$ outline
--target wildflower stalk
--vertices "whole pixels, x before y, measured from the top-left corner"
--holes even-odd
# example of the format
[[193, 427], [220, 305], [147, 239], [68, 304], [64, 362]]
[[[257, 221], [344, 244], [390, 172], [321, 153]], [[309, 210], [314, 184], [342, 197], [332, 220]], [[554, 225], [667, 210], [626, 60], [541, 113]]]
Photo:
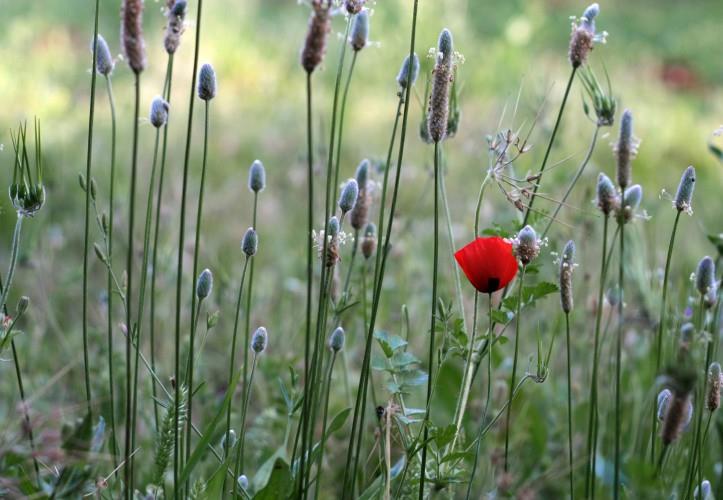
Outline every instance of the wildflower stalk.
[[566, 339], [567, 373], [567, 386], [568, 440], [569, 468], [569, 478], [570, 496], [571, 500], [574, 499], [574, 487], [573, 464], [573, 442], [572, 419], [572, 393], [571, 388], [572, 384], [571, 369], [571, 353], [570, 330], [570, 313], [565, 313]]
[[523, 265], [519, 281], [518, 294], [515, 319], [516, 320], [515, 335], [515, 344], [512, 371], [510, 381], [506, 420], [505, 433], [504, 471], [509, 472], [509, 462], [508, 458], [509, 444], [510, 422], [513, 394], [513, 390], [515, 386], [518, 357], [519, 342], [520, 328], [519, 328], [521, 319], [520, 314], [521, 308], [523, 284], [527, 265]]
[[320, 487], [323, 470], [322, 466], [326, 439], [326, 433], [328, 414], [329, 398], [332, 375], [337, 353], [336, 351], [332, 350], [331, 358], [329, 360], [324, 389], [323, 404], [323, 412], [321, 434], [320, 444], [319, 445], [320, 449], [317, 460], [317, 472], [314, 499], [318, 500], [319, 496]]
[[435, 140], [434, 147], [434, 232], [433, 255], [432, 288], [432, 295], [430, 317], [429, 344], [428, 363], [428, 378], [425, 411], [423, 439], [420, 476], [419, 495], [420, 500], [424, 499], [424, 488], [426, 472], [427, 446], [429, 429], [430, 403], [432, 391], [433, 375], [433, 364], [435, 349], [435, 333], [436, 319], [435, 312], [437, 304], [438, 265], [439, 249], [438, 233], [439, 227], [439, 203], [440, 151], [440, 142]]
[[[251, 390], [250, 389], [245, 392], [245, 396], [242, 408], [241, 420], [240, 439], [243, 440], [245, 435], [246, 419]], [[243, 450], [243, 446], [239, 445], [236, 450], [236, 456], [234, 472], [234, 478], [240, 476]], [[252, 385], [259, 353], [255, 348], [252, 361], [252, 365], [249, 377], [249, 385]], [[238, 481], [234, 481], [234, 496], [238, 494]]]
[[[339, 186], [339, 177], [340, 161], [342, 141], [344, 120], [345, 115], [347, 98], [357, 58], [359, 52], [355, 50], [356, 51], [352, 51], [352, 57], [343, 91], [339, 116], [339, 129], [337, 141], [335, 162], [334, 171], [334, 177], [333, 186]], [[331, 208], [336, 205], [336, 190], [332, 190]]]
[[[342, 500], [353, 496], [354, 484], [359, 459], [360, 439], [356, 447], [353, 445], [357, 430], [363, 424], [366, 407], [366, 401], [373, 334], [380, 300], [381, 291], [395, 212], [406, 136], [413, 69], [413, 65], [409, 64], [407, 68], [407, 84], [400, 96], [397, 115], [394, 127], [395, 131], [399, 115], [399, 108], [403, 102], [404, 106], [395, 180], [391, 202], [390, 210], [384, 243], [377, 252], [371, 313], [365, 341], [365, 350], [361, 368], [359, 389], [356, 398], [345, 468], [342, 485]], [[409, 54], [410, 62], [414, 56], [414, 51], [416, 36], [416, 28], [419, 0], [414, 0], [413, 7]], [[392, 137], [390, 148], [389, 158], [394, 141]], [[385, 176], [391, 166], [388, 161]], [[382, 225], [379, 229], [380, 239], [382, 232]]]
[[180, 396], [180, 347], [181, 297], [183, 274], [183, 263], [185, 228], [186, 201], [192, 132], [193, 115], [198, 67], [202, 10], [203, 0], [198, 0], [198, 6], [194, 47], [194, 57], [189, 102], [189, 109], [184, 160], [179, 229], [179, 237], [177, 267], [175, 326], [175, 378], [176, 382], [174, 400], [176, 406], [174, 428], [174, 466], [173, 483], [174, 499], [179, 497], [179, 487], [178, 483], [180, 451], [179, 431], [178, 427]]
[[616, 500], [619, 498], [620, 482], [620, 448], [621, 426], [621, 361], [622, 339], [624, 331], [624, 297], [623, 299], [624, 288], [623, 284], [625, 255], [624, 254], [624, 229], [625, 223], [622, 219], [619, 223], [620, 233], [620, 245], [618, 288], [620, 296], [618, 300], [618, 328], [616, 342], [615, 396], [615, 426], [614, 451], [615, 455], [614, 464], [613, 498]]
[[565, 193], [562, 198], [557, 204], [551, 217], [549, 217], [547, 225], [542, 233], [541, 238], [545, 238], [553, 223], [557, 218], [559, 212], [571, 193], [574, 187], [583, 173], [592, 156], [596, 145], [600, 130], [602, 125], [598, 123], [595, 128], [586, 154], [579, 166]]
[[[114, 467], [117, 468], [118, 464], [117, 459], [118, 455], [116, 426], [115, 421], [115, 406], [113, 362], [113, 283], [110, 269], [107, 275], [107, 338], [110, 416], [109, 420], [111, 431], [110, 444]], [[106, 256], [110, 265], [112, 265], [112, 260], [114, 216], [115, 173], [117, 126], [115, 103], [110, 74], [106, 74], [105, 80], [111, 115], [111, 150], [109, 184], [109, 201], [107, 237], [107, 252]]]
[[[244, 350], [244, 360], [242, 392], [244, 399], [248, 390], [247, 375], [249, 344], [251, 334], [250, 329], [251, 308], [253, 281], [254, 275], [254, 259], [251, 259], [249, 270], [249, 280], [248, 289], [246, 295], [245, 337]], [[255, 231], [257, 224], [257, 216], [258, 192], [254, 192], [253, 210], [252, 221], [252, 226]], [[244, 453], [245, 437], [242, 433], [240, 436], [241, 456], [241, 470], [244, 470]]]
[[6, 277], [5, 287], [0, 294], [0, 308], [5, 308], [6, 306], [7, 299], [14, 275], [16, 266], [20, 242], [21, 228], [22, 230], [23, 215], [18, 212], [12, 238], [9, 268]]
[[[236, 308], [231, 348], [231, 353], [229, 365], [229, 385], [231, 384], [234, 376], [235, 359], [239, 322], [245, 278], [251, 257], [247, 256], [244, 261], [236, 304]], [[224, 449], [224, 460], [226, 460], [231, 447], [227, 444], [230, 443], [231, 417], [231, 405], [227, 407], [226, 420], [226, 424], [225, 433], [227, 446]], [[226, 480], [224, 480], [224, 486], [223, 491], [226, 492], [225, 484]]]
[[[664, 327], [666, 309], [667, 287], [671, 262], [677, 228], [682, 211], [677, 211], [672, 230], [666, 257], [666, 264], [664, 273], [658, 329], [656, 341], [656, 358], [655, 373], [657, 374], [660, 370], [662, 358], [662, 343]], [[652, 415], [651, 446], [651, 461], [655, 459], [655, 451], [657, 428], [657, 410], [655, 402], [653, 400]]]
[[126, 306], [126, 326], [128, 333], [126, 337], [126, 424], [125, 437], [125, 449], [124, 460], [126, 465], [124, 470], [125, 478], [126, 498], [131, 499], [133, 490], [133, 464], [132, 447], [135, 430], [135, 415], [133, 405], [135, 398], [135, 391], [131, 388], [135, 386], [132, 374], [132, 361], [131, 356], [132, 338], [134, 333], [131, 303], [133, 284], [134, 231], [135, 213], [135, 197], [137, 174], [138, 140], [138, 128], [140, 104], [140, 73], [134, 73], [135, 91], [135, 98], [133, 126], [133, 140], [131, 166], [131, 180], [129, 194], [129, 210], [128, 237], [126, 265], [126, 297], [128, 298]]
[[[196, 277], [198, 274], [198, 261], [200, 242], [200, 237], [202, 226], [202, 215], [204, 195], [207, 161], [208, 141], [209, 125], [209, 100], [204, 100], [204, 133], [201, 174], [198, 203], [197, 206], [193, 264], [193, 272], [192, 276]], [[198, 308], [196, 305], [198, 299], [196, 291], [196, 284], [194, 280], [192, 289], [191, 316], [191, 325], [189, 344], [189, 360], [194, 358], [195, 341], [201, 300], [198, 301]], [[193, 384], [193, 363], [189, 361], [188, 382], [189, 393], [187, 399], [187, 421], [192, 423], [194, 389]], [[187, 461], [190, 456], [191, 442], [191, 430], [189, 424], [186, 427], [186, 435], [185, 460]], [[187, 483], [186, 488], [188, 489], [190, 483]]]
[[[83, 277], [82, 316], [83, 355], [84, 363], [84, 375], [87, 411], [90, 416], [92, 414], [88, 348], [88, 310], [87, 306], [88, 284], [89, 227], [90, 207], [90, 189], [86, 189], [85, 204], [84, 227]], [[95, 71], [97, 58], [99, 11], [99, 0], [95, 0], [94, 31], [92, 47], [90, 100], [89, 109], [88, 134], [85, 178], [89, 183], [91, 178], [95, 101], [95, 95], [97, 71]], [[8, 276], [6, 290], [9, 289], [11, 276]], [[0, 306], [6, 302], [2, 300]]]
[[[578, 67], [573, 65], [567, 84], [552, 133], [538, 173], [538, 177], [541, 177], [546, 167], [549, 157], [552, 148], [556, 137], [572, 84]], [[534, 185], [533, 189], [522, 224], [523, 228], [528, 223], [529, 217], [532, 211], [533, 204], [541, 181], [537, 181]]]
[[[163, 132], [158, 188], [156, 203], [155, 219], [151, 265], [150, 314], [149, 336], [150, 338], [150, 358], [151, 366], [155, 371], [155, 342], [156, 280], [158, 272], [158, 255], [160, 224], [160, 214], [161, 210], [168, 139], [168, 124], [167, 122]], [[174, 54], [170, 53], [168, 57], [163, 97], [170, 106], [172, 91], [171, 93], [172, 83]], [[154, 403], [154, 416], [155, 428], [159, 430], [159, 420], [157, 398], [157, 385], [154, 378], [152, 381], [152, 392]]]
[[609, 215], [603, 214], [603, 231], [599, 288], [598, 292], [593, 351], [593, 360], [590, 389], [590, 397], [587, 436], [587, 457], [585, 498], [594, 498], [595, 486], [595, 466], [597, 443], [597, 395], [600, 336], [605, 284], [607, 271], [606, 262], [606, 254], [608, 233]]

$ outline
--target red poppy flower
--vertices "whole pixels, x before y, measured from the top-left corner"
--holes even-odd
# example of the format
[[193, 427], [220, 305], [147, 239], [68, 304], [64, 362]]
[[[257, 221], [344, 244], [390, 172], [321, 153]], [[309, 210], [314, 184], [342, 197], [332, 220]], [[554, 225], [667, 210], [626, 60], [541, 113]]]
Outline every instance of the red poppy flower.
[[455, 253], [455, 259], [471, 283], [481, 293], [491, 293], [505, 287], [515, 276], [518, 270], [518, 265], [512, 250], [512, 244], [500, 237], [490, 237], [482, 238], [478, 237]]

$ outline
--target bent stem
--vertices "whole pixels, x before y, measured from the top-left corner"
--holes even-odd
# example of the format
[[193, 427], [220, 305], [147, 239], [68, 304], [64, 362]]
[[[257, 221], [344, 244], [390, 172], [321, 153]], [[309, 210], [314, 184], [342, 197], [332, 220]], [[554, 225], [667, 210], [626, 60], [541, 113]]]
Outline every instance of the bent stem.
[[519, 344], [520, 320], [520, 315], [522, 299], [522, 292], [524, 279], [526, 268], [523, 264], [519, 282], [517, 303], [515, 321], [516, 319], [515, 336], [515, 342], [513, 362], [512, 373], [511, 372], [509, 395], [507, 409], [505, 433], [504, 471], [509, 472], [509, 462], [508, 457], [509, 445], [510, 423], [513, 396], [514, 394], [513, 388], [515, 387]]
[[424, 496], [424, 488], [426, 472], [427, 446], [429, 427], [430, 407], [433, 379], [433, 364], [435, 348], [435, 335], [436, 317], [435, 312], [437, 304], [438, 265], [439, 249], [439, 215], [439, 207], [440, 145], [438, 140], [434, 145], [434, 227], [433, 260], [432, 285], [432, 298], [431, 302], [429, 340], [428, 369], [428, 379], [425, 410], [423, 441], [419, 491], [419, 499], [422, 500]]
[[[655, 369], [656, 377], [660, 369], [662, 358], [662, 342], [664, 327], [666, 309], [667, 287], [671, 262], [677, 228], [681, 213], [681, 211], [677, 211], [672, 230], [666, 257], [666, 263], [662, 288], [659, 321], [656, 342], [656, 362]], [[653, 401], [652, 410], [651, 445], [651, 461], [655, 460], [655, 452], [657, 421], [657, 397]]]
[[597, 385], [599, 357], [599, 351], [601, 324], [603, 305], [604, 290], [607, 270], [606, 259], [609, 216], [605, 214], [603, 224], [603, 233], [601, 259], [600, 280], [598, 293], [596, 314], [593, 353], [593, 360], [590, 391], [590, 397], [587, 436], [587, 457], [585, 498], [594, 497], [595, 487], [595, 466], [597, 443]]

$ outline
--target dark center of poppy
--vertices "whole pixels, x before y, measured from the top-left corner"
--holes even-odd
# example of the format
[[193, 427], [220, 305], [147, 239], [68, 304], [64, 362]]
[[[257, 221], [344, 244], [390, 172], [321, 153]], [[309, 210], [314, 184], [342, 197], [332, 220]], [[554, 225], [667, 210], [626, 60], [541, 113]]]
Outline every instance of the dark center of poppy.
[[493, 291], [493, 290], [497, 290], [499, 288], [500, 280], [499, 278], [495, 277], [492, 277], [488, 278], [488, 290]]

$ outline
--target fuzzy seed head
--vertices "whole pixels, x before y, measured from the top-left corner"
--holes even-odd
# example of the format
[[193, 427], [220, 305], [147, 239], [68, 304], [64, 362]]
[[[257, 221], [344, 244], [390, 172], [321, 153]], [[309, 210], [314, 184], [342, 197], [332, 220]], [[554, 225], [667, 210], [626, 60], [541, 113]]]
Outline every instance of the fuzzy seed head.
[[198, 298], [203, 300], [209, 296], [212, 290], [213, 286], [213, 277], [212, 272], [208, 269], [204, 269], [200, 274], [197, 280], [196, 289], [196, 294]]
[[531, 226], [527, 225], [521, 230], [513, 241], [513, 252], [520, 260], [523, 265], [526, 265], [533, 261], [539, 254], [540, 250], [540, 242], [535, 231]]
[[693, 498], [696, 500], [708, 500], [712, 498], [711, 485], [708, 480], [703, 480], [700, 485], [695, 487]]
[[696, 272], [696, 287], [700, 294], [704, 295], [708, 294], [711, 289], [715, 288], [715, 265], [713, 259], [706, 255], [698, 264]]
[[345, 214], [353, 209], [359, 194], [359, 188], [356, 179], [349, 179], [344, 185], [341, 192], [338, 204], [342, 214]]
[[216, 75], [214, 69], [210, 64], [206, 63], [201, 68], [198, 77], [198, 95], [200, 99], [207, 101], [213, 99], [216, 95], [217, 88]]
[[450, 89], [453, 78], [453, 40], [450, 30], [444, 29], [439, 36], [438, 45], [438, 59], [434, 71], [428, 114], [427, 115], [427, 124], [429, 135], [433, 142], [439, 142], [446, 138], [449, 114], [449, 101]]
[[665, 404], [663, 421], [661, 428], [661, 437], [664, 444], [668, 445], [675, 441], [687, 427], [692, 417], [692, 403], [689, 394], [672, 393]]
[[23, 314], [27, 310], [29, 306], [30, 300], [28, 296], [21, 296], [19, 300], [18, 301], [16, 308], [16, 316], [19, 316]]
[[360, 13], [363, 7], [367, 0], [345, 0], [344, 4], [348, 14], [352, 15]]
[[369, 169], [370, 163], [368, 159], [363, 159], [359, 164], [356, 170], [355, 175], [355, 179], [360, 189], [366, 185], [368, 179]]
[[564, 247], [560, 261], [560, 289], [561, 307], [566, 314], [570, 313], [573, 307], [573, 299], [572, 276], [575, 264], [574, 262], [575, 250], [575, 243], [570, 239]]
[[184, 31], [184, 22], [186, 14], [187, 4], [187, 0], [170, 0], [168, 9], [166, 14], [167, 18], [167, 24], [164, 39], [164, 46], [167, 53], [172, 54], [176, 52], [180, 44], [181, 36]]
[[719, 363], [715, 362], [710, 365], [708, 372], [708, 381], [706, 399], [706, 407], [711, 413], [720, 407], [721, 385], [721, 367]]
[[234, 448], [237, 440], [237, 437], [234, 429], [230, 429], [228, 433], [223, 435], [221, 441], [221, 447], [224, 451], [228, 452]]
[[364, 235], [361, 242], [361, 248], [363, 256], [367, 260], [373, 256], [376, 251], [377, 247], [377, 231], [375, 223], [368, 223], [365, 228]]
[[95, 62], [96, 71], [100, 74], [106, 76], [110, 75], [114, 68], [114, 62], [110, 50], [106, 41], [100, 34], [98, 34], [95, 46], [96, 53], [95, 56], [96, 61]]
[[257, 233], [253, 228], [249, 227], [246, 231], [242, 239], [241, 246], [242, 250], [247, 257], [252, 257], [257, 254], [258, 246], [258, 238]]
[[266, 177], [265, 168], [262, 162], [257, 159], [251, 165], [249, 169], [248, 184], [249, 190], [255, 193], [263, 191], [265, 187], [266, 181]]
[[616, 158], [617, 176], [618, 185], [623, 189], [629, 185], [631, 180], [631, 162], [636, 153], [636, 145], [632, 130], [633, 128], [633, 119], [631, 111], [626, 108], [622, 115], [618, 140], [614, 148]]
[[668, 402], [672, 396], [672, 392], [666, 388], [659, 392], [657, 399], [657, 417], [659, 421], [663, 421], [664, 417], [667, 410]]
[[593, 3], [586, 8], [583, 14], [582, 24], [594, 33], [595, 31], [595, 19], [600, 12], [599, 3]]
[[683, 173], [678, 187], [674, 201], [674, 206], [679, 211], [684, 211], [688, 213], [692, 213], [692, 197], [694, 192], [696, 177], [695, 167], [689, 165]]
[[599, 7], [597, 3], [594, 3], [585, 10], [579, 23], [573, 23], [568, 55], [571, 65], [575, 68], [579, 67], [586, 61], [590, 51], [593, 49], [596, 34], [595, 25], [595, 18], [599, 12]]
[[369, 28], [369, 11], [365, 9], [355, 16], [352, 24], [350, 36], [350, 44], [354, 51], [357, 52], [363, 49], [368, 44]]
[[622, 203], [618, 210], [618, 218], [621, 222], [626, 223], [630, 222], [633, 218], [639, 206], [642, 199], [642, 187], [636, 184], [626, 189], [625, 190], [622, 197]]
[[413, 86], [415, 83], [419, 73], [420, 67], [419, 59], [416, 53], [413, 53], [413, 57], [410, 59], [409, 55], [406, 56], [402, 64], [396, 80], [401, 89], [406, 89], [409, 85]]
[[135, 74], [140, 74], [144, 69], [146, 64], [145, 45], [143, 37], [142, 22], [143, 0], [123, 0], [121, 8], [121, 38], [124, 55], [130, 67]]
[[251, 347], [253, 351], [257, 354], [261, 353], [266, 350], [268, 339], [267, 329], [263, 327], [259, 327], [254, 333], [252, 337], [251, 343]]
[[157, 96], [152, 100], [149, 117], [149, 120], [155, 128], [159, 128], [167, 123], [169, 111], [169, 103], [165, 101], [162, 97]]
[[363, 229], [368, 221], [368, 215], [371, 202], [371, 184], [368, 179], [369, 161], [365, 159], [361, 162], [357, 168], [355, 176], [359, 190], [356, 201], [350, 215], [350, 222], [352, 227], [357, 230]]
[[608, 215], [618, 207], [620, 202], [619, 197], [613, 184], [609, 177], [602, 173], [600, 173], [598, 178], [597, 189], [597, 207], [606, 215]]
[[[307, 73], [312, 73], [315, 69], [323, 60], [326, 50], [327, 35], [331, 30], [330, 7], [330, 3], [323, 0], [311, 0], [312, 12], [309, 20], [308, 29], [304, 45], [301, 54], [301, 64]], [[361, 4], [358, 9], [361, 10]]]
[[329, 339], [329, 348], [335, 352], [339, 352], [343, 348], [345, 340], [345, 330], [341, 327], [337, 327], [332, 333]]
[[328, 234], [332, 239], [337, 237], [339, 233], [340, 229], [340, 225], [339, 220], [336, 216], [332, 216], [328, 222]]

